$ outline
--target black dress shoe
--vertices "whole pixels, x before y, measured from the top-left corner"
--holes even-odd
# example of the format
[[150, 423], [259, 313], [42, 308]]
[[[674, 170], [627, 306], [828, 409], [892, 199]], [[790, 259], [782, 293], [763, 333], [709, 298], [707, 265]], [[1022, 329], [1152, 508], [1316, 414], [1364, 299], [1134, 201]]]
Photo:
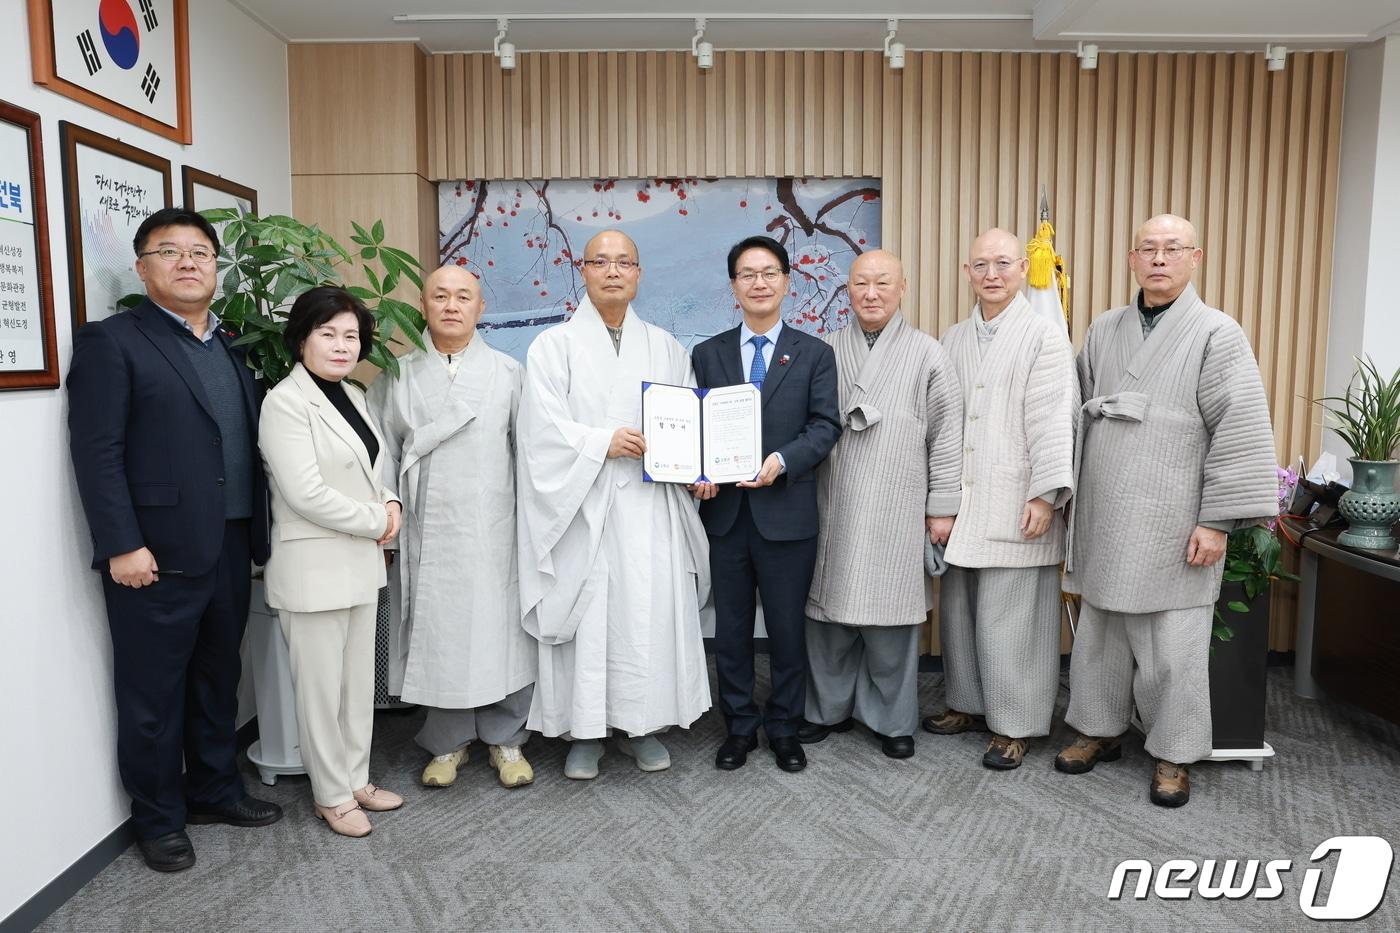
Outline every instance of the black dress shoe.
[[802, 726], [798, 728], [796, 735], [799, 742], [803, 744], [813, 744], [821, 742], [832, 733], [845, 733], [854, 727], [854, 719], [849, 717], [846, 719], [833, 725], [827, 725], [805, 721]]
[[757, 747], [757, 739], [755, 735], [731, 735], [727, 736], [716, 753], [715, 764], [717, 768], [723, 770], [735, 770], [743, 766], [746, 762], [748, 753]]
[[188, 869], [194, 866], [196, 859], [194, 848], [187, 834], [182, 829], [150, 840], [138, 839], [137, 844], [145, 862], [151, 869], [162, 872], [174, 872]]
[[187, 815], [186, 823], [199, 825], [219, 823], [242, 827], [256, 827], [269, 825], [276, 822], [282, 818], [283, 812], [280, 806], [274, 803], [246, 796], [235, 804], [215, 809], [205, 810], [190, 809]]
[[776, 762], [779, 768], [788, 772], [798, 772], [804, 769], [807, 763], [804, 750], [796, 736], [785, 736], [776, 738], [770, 738], [768, 744], [775, 757]]
[[881, 735], [880, 738], [882, 751], [887, 757], [899, 759], [912, 757], [915, 753], [915, 743], [912, 735], [904, 736], [887, 736]]

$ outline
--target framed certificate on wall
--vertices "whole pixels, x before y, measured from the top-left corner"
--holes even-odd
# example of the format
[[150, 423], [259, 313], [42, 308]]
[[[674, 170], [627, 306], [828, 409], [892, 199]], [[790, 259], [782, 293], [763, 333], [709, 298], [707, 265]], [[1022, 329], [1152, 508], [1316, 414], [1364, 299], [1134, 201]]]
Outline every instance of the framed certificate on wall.
[[187, 0], [28, 0], [33, 82], [171, 140], [187, 145], [192, 142], [190, 110]]
[[56, 388], [59, 384], [40, 120], [39, 115], [0, 100], [0, 389]]

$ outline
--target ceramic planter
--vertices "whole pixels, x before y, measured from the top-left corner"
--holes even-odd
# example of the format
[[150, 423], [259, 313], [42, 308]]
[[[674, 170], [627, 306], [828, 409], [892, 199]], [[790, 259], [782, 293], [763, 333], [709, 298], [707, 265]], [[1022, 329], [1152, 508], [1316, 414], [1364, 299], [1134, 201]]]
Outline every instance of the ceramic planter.
[[1338, 544], [1349, 547], [1382, 550], [1397, 548], [1397, 540], [1392, 532], [1393, 525], [1400, 519], [1400, 497], [1395, 488], [1396, 471], [1400, 461], [1373, 461], [1352, 458], [1350, 462], [1353, 469], [1353, 485], [1340, 499], [1339, 510], [1349, 522], [1349, 528], [1338, 537]]

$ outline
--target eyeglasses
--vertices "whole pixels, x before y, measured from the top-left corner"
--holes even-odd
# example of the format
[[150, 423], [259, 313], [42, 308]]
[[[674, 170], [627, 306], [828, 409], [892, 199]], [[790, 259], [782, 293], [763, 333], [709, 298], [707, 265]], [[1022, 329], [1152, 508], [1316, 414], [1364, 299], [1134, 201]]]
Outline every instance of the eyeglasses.
[[197, 247], [187, 250], [170, 247], [162, 247], [162, 248], [139, 253], [139, 258], [154, 255], [166, 262], [171, 263], [179, 261], [182, 257], [188, 255], [191, 260], [197, 264], [204, 265], [214, 260], [216, 255], [213, 251], [205, 247]]
[[971, 264], [970, 269], [973, 275], [978, 278], [984, 278], [993, 268], [1000, 275], [1004, 275], [1021, 261], [1003, 258], [991, 262], [980, 260]]
[[609, 266], [616, 266], [619, 272], [626, 273], [639, 267], [639, 263], [629, 258], [609, 259], [599, 257], [582, 261], [583, 265], [601, 272], [607, 270]]
[[1143, 246], [1135, 247], [1135, 252], [1144, 261], [1153, 261], [1159, 253], [1168, 262], [1176, 262], [1184, 255], [1195, 251], [1197, 247], [1173, 245], [1163, 247]]
[[760, 279], [766, 284], [773, 284], [780, 280], [783, 273], [779, 269], [772, 268], [760, 271], [746, 271], [735, 276], [736, 281], [747, 287], [752, 285]]

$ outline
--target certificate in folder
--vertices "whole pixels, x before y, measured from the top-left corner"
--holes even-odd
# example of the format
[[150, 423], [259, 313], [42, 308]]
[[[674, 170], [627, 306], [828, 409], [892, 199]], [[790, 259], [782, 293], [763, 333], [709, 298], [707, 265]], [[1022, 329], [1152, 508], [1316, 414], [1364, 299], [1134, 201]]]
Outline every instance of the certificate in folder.
[[643, 481], [691, 484], [698, 482], [726, 483], [753, 480], [762, 465], [761, 395], [758, 386], [750, 383], [707, 389], [642, 382], [642, 430], [648, 446], [643, 461]]

